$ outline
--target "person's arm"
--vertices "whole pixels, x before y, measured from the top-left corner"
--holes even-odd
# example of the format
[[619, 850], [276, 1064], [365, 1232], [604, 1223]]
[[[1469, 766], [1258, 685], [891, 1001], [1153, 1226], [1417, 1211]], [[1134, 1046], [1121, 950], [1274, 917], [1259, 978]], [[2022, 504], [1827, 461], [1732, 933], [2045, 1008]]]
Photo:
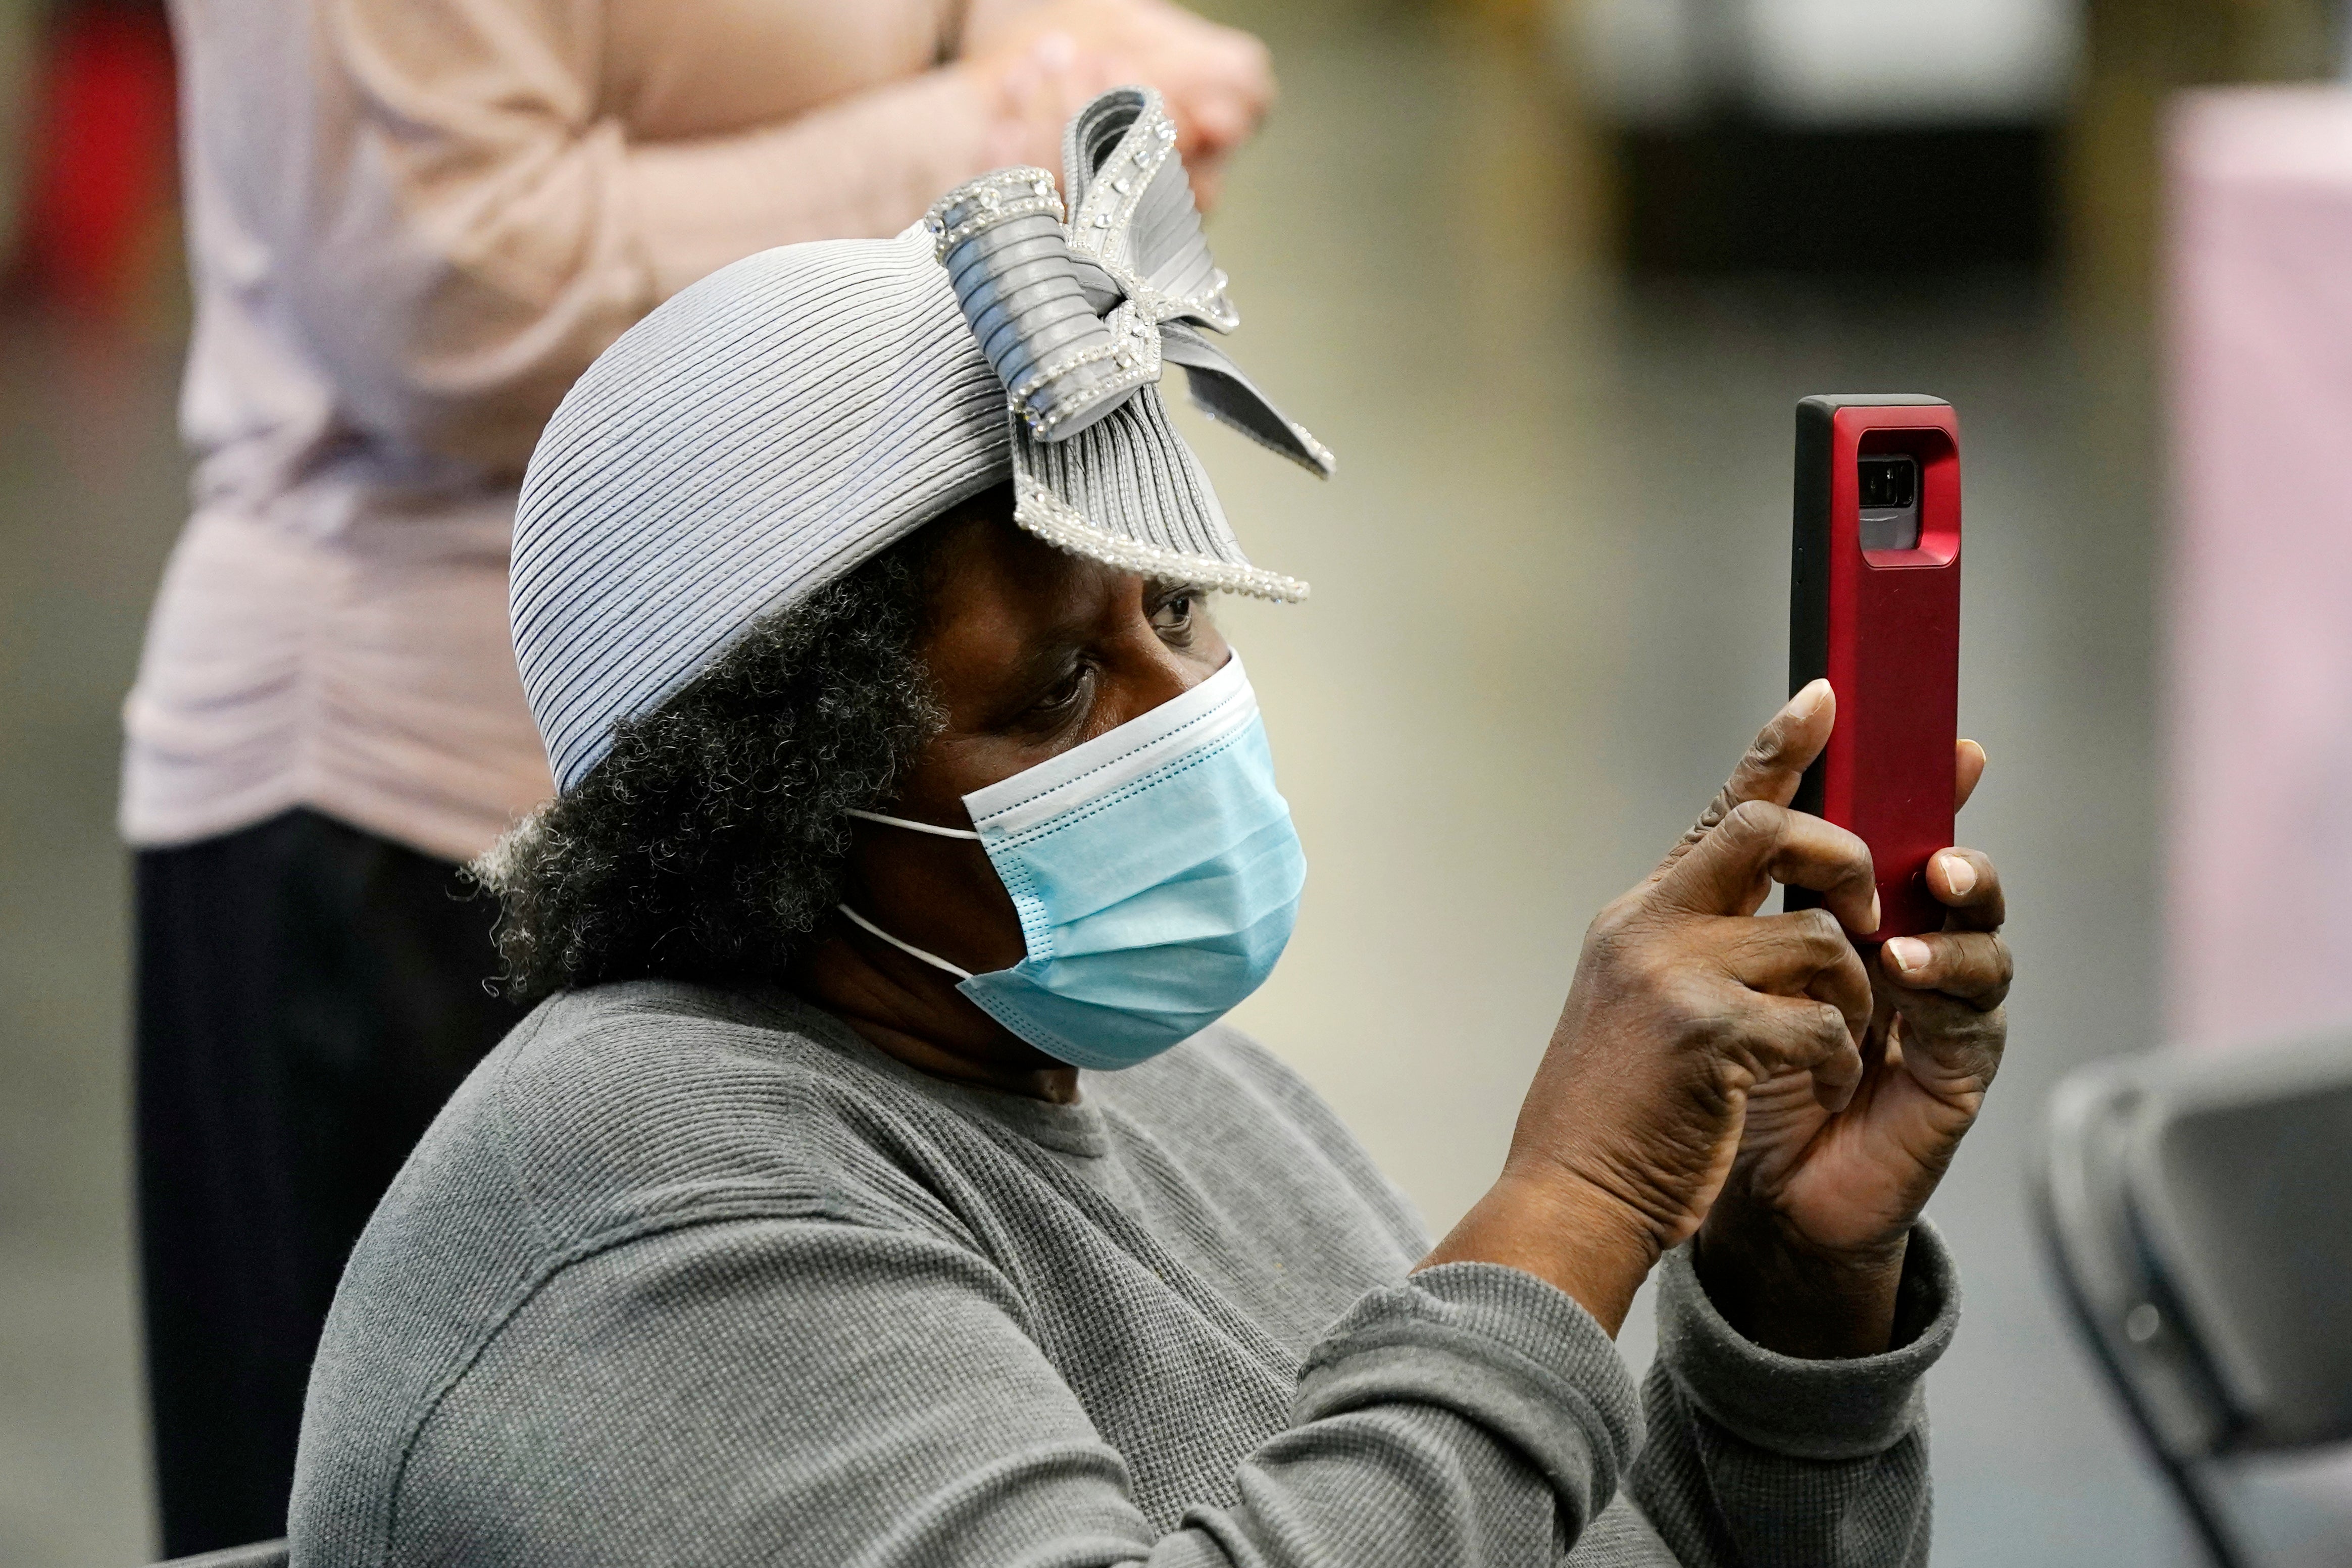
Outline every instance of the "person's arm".
[[321, 169], [289, 248], [289, 271], [304, 335], [328, 362], [347, 407], [366, 433], [509, 477], [518, 475], [548, 415], [583, 367], [637, 317], [704, 271], [766, 246], [821, 235], [873, 236], [903, 227], [935, 193], [983, 165], [991, 135], [985, 101], [959, 71], [937, 71], [858, 95], [788, 124], [683, 145], [635, 144], [597, 102], [604, 70], [602, 6], [555, 0], [337, 0], [320, 8], [320, 45], [353, 120], [338, 166]]
[[[1887, 1350], [1908, 1238], [1981, 1106], [2003, 1052], [2011, 956], [2000, 932], [2006, 906], [1997, 872], [1980, 852], [1949, 848], [1930, 858], [1926, 884], [1951, 911], [1942, 933], [1895, 938], [1866, 956], [1846, 934], [1876, 930], [1880, 913], [1869, 849], [1853, 832], [1786, 807], [1835, 723], [1835, 699], [1826, 680], [1808, 685], [1768, 725], [1708, 810], [1650, 876], [1595, 917], [1556, 1031], [1523, 1106], [1503, 1175], [1423, 1263], [1482, 1260], [1525, 1269], [1559, 1286], [1614, 1332], [1643, 1278], [1665, 1252], [1693, 1239], [1696, 1270], [1722, 1315], [1753, 1343], [1795, 1357], [1857, 1357]], [[1776, 882], [1821, 893], [1822, 907], [1769, 916], [1757, 913]], [[1956, 755], [1956, 799], [1964, 804], [1983, 772], [1982, 748], [1963, 740]]]
[[[1866, 956], [1845, 936], [1879, 925], [1869, 851], [1853, 834], [1786, 807], [1835, 720], [1834, 698], [1823, 681], [1799, 694], [1766, 728], [1721, 793], [1653, 875], [1595, 919], [1553, 1041], [1525, 1104], [1504, 1175], [1423, 1266], [1476, 1259], [1524, 1268], [1576, 1297], [1613, 1331], [1644, 1273], [1665, 1256], [1660, 1364], [1648, 1393], [1654, 1431], [1628, 1490], [1686, 1565], [1912, 1561], [1924, 1557], [1928, 1508], [1917, 1380], [1948, 1337], [1958, 1302], [1948, 1260], [1919, 1216], [1979, 1111], [2002, 1054], [2010, 968], [1999, 876], [1980, 853], [1949, 849], [1932, 858], [1927, 883], [1951, 912], [1943, 933], [1895, 939]], [[1821, 890], [1827, 910], [1757, 916], [1774, 881]], [[1983, 771], [1981, 749], [1959, 743], [1955, 795], [1963, 803]]]
[[901, 230], [955, 183], [1003, 163], [1058, 161], [1058, 138], [1082, 69], [1151, 76], [1163, 54], [1214, 78], [1186, 42], [1215, 28], [1163, 6], [1101, 48], [1079, 52], [1066, 34], [1034, 31], [1059, 10], [1128, 17], [1135, 0], [1042, 7], [989, 25], [989, 47], [972, 57], [840, 99], [787, 121], [688, 141], [634, 141], [598, 102], [607, 68], [602, 5], [582, 0], [329, 0], [319, 10], [320, 47], [334, 79], [313, 89], [343, 100], [352, 121], [347, 143], [322, 154], [289, 241], [289, 277], [301, 324], [364, 432], [504, 477], [518, 476], [547, 416], [586, 363], [652, 306], [717, 267], [771, 246], [815, 238], [885, 236]]
[[1844, 1359], [1803, 1359], [1765, 1349], [1729, 1325], [1702, 1286], [1687, 1247], [1669, 1255], [1660, 1269], [1658, 1356], [1643, 1389], [1648, 1437], [1626, 1479], [1626, 1491], [1685, 1568], [1925, 1568], [1932, 1522], [1923, 1377], [1949, 1343], [1958, 1316], [1958, 1290], [1948, 1250], [1924, 1221], [1911, 1237], [1895, 1301], [1891, 1346], [1875, 1354]]
[[[1029, 1298], [971, 1246], [929, 1232], [812, 1218], [712, 1222], [630, 1243], [568, 1266], [515, 1313], [422, 1422], [393, 1501], [392, 1561], [802, 1562], [911, 1568], [1009, 1563], [1501, 1568], [1548, 1563], [1606, 1505], [1640, 1437], [1633, 1388], [1607, 1335], [1567, 1297], [1525, 1274], [1478, 1263], [1433, 1270], [1369, 1295], [1310, 1353], [1298, 1375], [1170, 1338], [1154, 1345], [1089, 1339], [1100, 1321], [1083, 1301]], [[1097, 1407], [1134, 1421], [1131, 1430], [1097, 1427], [1078, 1389], [1126, 1391]], [[1165, 1490], [1183, 1454], [1219, 1452], [1180, 1496]]]

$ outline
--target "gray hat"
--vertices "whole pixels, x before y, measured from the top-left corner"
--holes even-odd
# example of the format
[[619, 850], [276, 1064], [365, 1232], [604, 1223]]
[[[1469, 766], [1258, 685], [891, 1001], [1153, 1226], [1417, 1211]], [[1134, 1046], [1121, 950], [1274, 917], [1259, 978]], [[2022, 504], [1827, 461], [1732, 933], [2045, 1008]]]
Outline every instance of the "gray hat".
[[1019, 524], [1060, 549], [1139, 572], [1286, 601], [1306, 597], [1307, 585], [1247, 562], [1195, 457], [1171, 426], [1156, 384], [1164, 361], [1184, 364], [1195, 402], [1213, 417], [1322, 475], [1332, 467], [1328, 452], [1276, 412], [1199, 329], [1236, 326], [1156, 94], [1122, 88], [1099, 99], [1074, 120], [1065, 144], [1073, 215], [1066, 226], [1052, 176], [1038, 169], [1003, 170], [950, 192], [921, 225], [889, 241], [829, 241], [782, 247], [737, 262], [686, 289], [624, 334], [575, 382], [541, 437], [521, 487], [511, 567], [510, 604], [519, 669], [560, 789], [573, 787], [608, 750], [614, 723], [656, 707], [688, 683], [755, 621], [825, 585], [972, 495], [1013, 477]]

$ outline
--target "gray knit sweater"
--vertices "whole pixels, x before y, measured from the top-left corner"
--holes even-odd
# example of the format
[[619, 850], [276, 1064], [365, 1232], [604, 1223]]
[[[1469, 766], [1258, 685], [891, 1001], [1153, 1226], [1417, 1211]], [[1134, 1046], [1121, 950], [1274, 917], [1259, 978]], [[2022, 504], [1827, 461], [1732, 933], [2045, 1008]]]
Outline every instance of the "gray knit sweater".
[[1659, 1360], [1641, 1400], [1605, 1333], [1551, 1285], [1499, 1265], [1452, 1264], [1407, 1277], [1426, 1243], [1412, 1213], [1308, 1088], [1244, 1037], [1220, 1028], [1127, 1072], [1085, 1075], [1083, 1104], [1065, 1108], [933, 1082], [866, 1048], [834, 1019], [787, 999], [638, 982], [547, 1002], [474, 1072], [398, 1176], [349, 1262], [312, 1374], [290, 1518], [296, 1564], [715, 1564], [1335, 1565], [1924, 1563], [1929, 1515], [1920, 1376], [1948, 1340], [1958, 1309], [1948, 1258], [1926, 1227], [1915, 1235], [1895, 1351], [1866, 1361], [1798, 1363], [1744, 1343], [1718, 1318], [1680, 1254], [1664, 1263]]

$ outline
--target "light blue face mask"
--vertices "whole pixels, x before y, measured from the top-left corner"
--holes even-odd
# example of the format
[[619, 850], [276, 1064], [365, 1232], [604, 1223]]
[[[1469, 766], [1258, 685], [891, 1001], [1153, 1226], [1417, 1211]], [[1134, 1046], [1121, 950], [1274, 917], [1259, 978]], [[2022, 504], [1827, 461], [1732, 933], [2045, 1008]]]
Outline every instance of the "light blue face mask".
[[958, 989], [1019, 1037], [1057, 1059], [1084, 1068], [1118, 1069], [1150, 1059], [1207, 1027], [1255, 991], [1272, 970], [1292, 933], [1306, 867], [1286, 805], [1278, 792], [1257, 701], [1236, 655], [1209, 679], [1145, 714], [1051, 760], [962, 798], [977, 832], [857, 811], [864, 820], [982, 843], [1019, 912], [1027, 956], [1014, 967], [975, 975], [887, 933], [843, 904], [842, 913], [871, 935], [959, 977]]

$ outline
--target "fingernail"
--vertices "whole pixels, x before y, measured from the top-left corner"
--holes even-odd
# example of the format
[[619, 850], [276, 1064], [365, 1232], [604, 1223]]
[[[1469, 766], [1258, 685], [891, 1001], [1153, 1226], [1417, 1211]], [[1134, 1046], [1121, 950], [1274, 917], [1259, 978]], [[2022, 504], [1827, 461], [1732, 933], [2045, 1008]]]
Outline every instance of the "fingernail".
[[1955, 896], [1964, 896], [1972, 891], [1977, 883], [1977, 874], [1969, 862], [1961, 856], [1945, 855], [1939, 857], [1950, 892]]
[[1875, 932], [1883, 923], [1881, 900], [1879, 895], [1874, 893], [1870, 912], [1868, 929]]
[[1897, 968], [1906, 972], [1913, 972], [1926, 967], [1930, 956], [1926, 944], [1915, 938], [1906, 936], [1890, 939], [1885, 946], [1885, 953]]
[[1802, 688], [1790, 703], [1790, 711], [1800, 716], [1809, 716], [1819, 708], [1822, 701], [1830, 693], [1830, 683], [1825, 678], [1817, 678]]

